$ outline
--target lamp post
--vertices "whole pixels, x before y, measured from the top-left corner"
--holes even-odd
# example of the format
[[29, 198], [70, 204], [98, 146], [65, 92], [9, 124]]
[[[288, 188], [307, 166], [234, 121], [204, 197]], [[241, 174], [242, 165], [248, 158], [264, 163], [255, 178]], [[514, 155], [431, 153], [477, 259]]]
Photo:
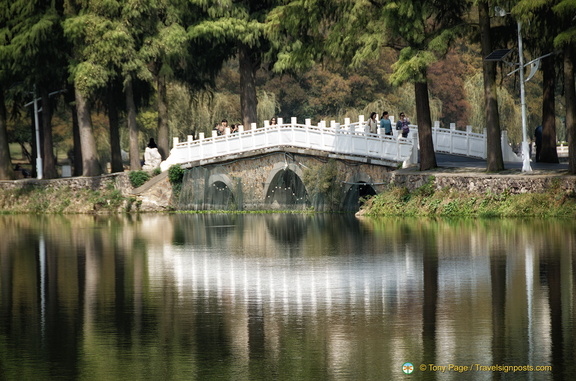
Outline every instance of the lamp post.
[[[524, 67], [523, 44], [521, 30], [521, 21], [517, 20], [518, 47], [519, 61], [520, 89], [521, 104], [522, 124], [522, 157], [523, 161], [522, 172], [531, 172], [532, 170], [530, 163], [529, 146], [527, 132], [527, 118], [526, 111], [525, 90]], [[496, 6], [495, 9], [495, 13], [497, 16], [504, 17], [509, 13], [500, 7]]]
[[[24, 106], [26, 107], [32, 104], [34, 105], [35, 136], [37, 156], [36, 161], [37, 179], [43, 179], [43, 165], [41, 153], [40, 142], [40, 138], [39, 123], [38, 114], [43, 110], [38, 108], [38, 102], [42, 97], [36, 97], [36, 87], [34, 84], [34, 89], [32, 93], [31, 93], [35, 99]], [[60, 93], [67, 92], [64, 88], [63, 90], [55, 91], [48, 94], [49, 97]]]
[[34, 89], [33, 93], [34, 100], [25, 105], [26, 107], [32, 104], [34, 105], [35, 134], [36, 146], [36, 151], [37, 155], [36, 159], [36, 163], [37, 179], [43, 179], [43, 167], [41, 154], [40, 141], [39, 123], [38, 116], [39, 111], [38, 108], [38, 102], [41, 98], [36, 98], [36, 88], [34, 85]]
[[520, 83], [521, 102], [522, 124], [522, 153], [523, 161], [522, 172], [531, 172], [532, 170], [530, 165], [529, 148], [527, 133], [527, 121], [526, 108], [525, 91], [524, 68], [523, 45], [522, 37], [521, 32], [521, 22], [517, 20], [518, 36], [519, 58], [519, 69]]

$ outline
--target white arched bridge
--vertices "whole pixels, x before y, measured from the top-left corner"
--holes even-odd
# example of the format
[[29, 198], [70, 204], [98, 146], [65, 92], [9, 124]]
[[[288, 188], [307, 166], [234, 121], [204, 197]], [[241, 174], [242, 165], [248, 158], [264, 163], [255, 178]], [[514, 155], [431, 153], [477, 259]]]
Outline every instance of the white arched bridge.
[[[230, 133], [229, 129], [219, 137], [214, 130], [211, 137], [206, 138], [202, 132], [196, 141], [189, 135], [186, 141], [180, 142], [178, 138], [174, 138], [173, 147], [168, 158], [160, 164], [163, 172], [172, 165], [199, 162], [201, 166], [205, 160], [225, 160], [232, 155], [247, 153], [264, 149], [269, 150], [277, 148], [289, 147], [299, 149], [308, 149], [345, 156], [347, 160], [364, 162], [368, 160], [380, 162], [384, 165], [395, 166], [401, 164], [405, 166], [418, 162], [418, 131], [415, 125], [410, 125], [410, 135], [403, 139], [394, 128], [393, 135], [385, 135], [379, 128], [377, 133], [371, 133], [362, 115], [357, 122], [352, 123], [347, 117], [342, 124], [332, 120], [328, 126], [324, 120], [317, 125], [312, 125], [310, 119], [306, 119], [305, 124], [299, 124], [294, 116], [288, 124], [278, 117], [278, 125], [270, 125], [266, 120], [263, 127], [258, 128], [254, 122], [248, 131], [241, 126], [238, 132]], [[473, 133], [470, 125], [465, 131], [456, 130], [454, 124], [448, 129], [439, 127], [438, 121], [433, 128], [433, 141], [436, 152], [482, 159], [486, 159], [486, 133]], [[504, 160], [509, 162], [522, 161], [509, 146], [506, 131], [502, 131], [502, 147]]]

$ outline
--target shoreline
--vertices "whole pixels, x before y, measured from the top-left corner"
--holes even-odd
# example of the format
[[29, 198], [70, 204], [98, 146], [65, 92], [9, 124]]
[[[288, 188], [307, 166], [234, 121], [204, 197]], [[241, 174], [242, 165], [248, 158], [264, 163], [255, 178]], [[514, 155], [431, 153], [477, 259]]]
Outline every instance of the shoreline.
[[[571, 217], [576, 215], [576, 175], [569, 175], [565, 169], [547, 170], [538, 169], [526, 174], [517, 169], [510, 169], [497, 173], [488, 173], [481, 167], [449, 167], [445, 166], [426, 171], [419, 171], [416, 166], [383, 173], [379, 181], [388, 184], [383, 191], [369, 200], [357, 214], [365, 216], [409, 215], [416, 216], [495, 216], [518, 217], [543, 216]], [[227, 211], [176, 211], [171, 184], [166, 176], [160, 175], [137, 189], [132, 186], [127, 172], [93, 177], [76, 177], [38, 180], [34, 179], [0, 180], [0, 214], [84, 214], [160, 212], [211, 213], [225, 212], [244, 213], [319, 213], [313, 210], [295, 211], [285, 210]], [[547, 204], [549, 211], [534, 209], [525, 203]], [[504, 212], [498, 211], [496, 207], [504, 202], [508, 203]], [[515, 202], [523, 206], [516, 209], [508, 204]], [[420, 207], [414, 206], [414, 200], [418, 200]]]

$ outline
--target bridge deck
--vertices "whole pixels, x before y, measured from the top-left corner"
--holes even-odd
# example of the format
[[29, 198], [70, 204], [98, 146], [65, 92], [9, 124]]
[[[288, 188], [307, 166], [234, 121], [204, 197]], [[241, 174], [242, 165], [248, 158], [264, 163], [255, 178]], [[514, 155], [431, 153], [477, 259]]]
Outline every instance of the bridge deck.
[[[169, 158], [161, 163], [161, 170], [167, 170], [171, 165], [219, 160], [226, 160], [237, 155], [252, 155], [261, 150], [281, 150], [287, 148], [306, 149], [338, 155], [348, 155], [349, 159], [363, 162], [367, 159], [383, 161], [392, 165], [416, 163], [418, 158], [418, 126], [410, 125], [411, 130], [408, 138], [384, 135], [383, 133], [370, 133], [362, 115], [359, 122], [351, 123], [347, 117], [342, 125], [333, 121], [328, 128], [324, 121], [313, 127], [308, 118], [305, 124], [298, 124], [296, 118], [292, 118], [290, 123], [283, 123], [282, 119], [278, 117], [279, 125], [270, 126], [266, 120], [264, 128], [257, 128], [255, 122], [250, 130], [244, 131], [241, 125], [240, 132], [207, 138], [201, 132], [199, 140], [193, 140], [192, 136], [188, 136], [188, 140], [180, 143], [176, 137]], [[482, 159], [486, 159], [486, 134], [473, 133], [469, 125], [465, 131], [457, 130], [453, 124], [449, 129], [440, 128], [438, 121], [432, 129], [433, 144], [436, 152]], [[509, 147], [506, 131], [502, 131], [502, 150], [505, 162], [516, 162], [521, 160]]]
[[171, 165], [217, 158], [260, 150], [281, 149], [285, 148], [308, 149], [323, 152], [349, 156], [349, 160], [357, 160], [365, 162], [366, 158], [385, 161], [394, 165], [409, 160], [413, 153], [414, 139], [368, 133], [363, 130], [357, 130], [355, 124], [348, 125], [343, 128], [338, 124], [329, 128], [318, 126], [295, 124], [284, 124], [249, 130], [226, 135], [208, 138], [176, 143], [167, 160], [161, 164], [162, 171], [168, 169]]

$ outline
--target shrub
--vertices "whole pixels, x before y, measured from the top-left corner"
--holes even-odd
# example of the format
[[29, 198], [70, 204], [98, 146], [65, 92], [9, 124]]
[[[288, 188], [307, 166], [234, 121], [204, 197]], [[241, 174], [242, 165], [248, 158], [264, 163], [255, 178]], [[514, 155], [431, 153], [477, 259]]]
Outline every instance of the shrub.
[[131, 183], [134, 188], [137, 188], [141, 186], [145, 183], [150, 179], [150, 175], [148, 172], [144, 171], [131, 171], [129, 174], [129, 178]]
[[168, 173], [168, 177], [171, 184], [173, 185], [182, 183], [185, 170], [179, 165], [173, 165], [169, 168]]

